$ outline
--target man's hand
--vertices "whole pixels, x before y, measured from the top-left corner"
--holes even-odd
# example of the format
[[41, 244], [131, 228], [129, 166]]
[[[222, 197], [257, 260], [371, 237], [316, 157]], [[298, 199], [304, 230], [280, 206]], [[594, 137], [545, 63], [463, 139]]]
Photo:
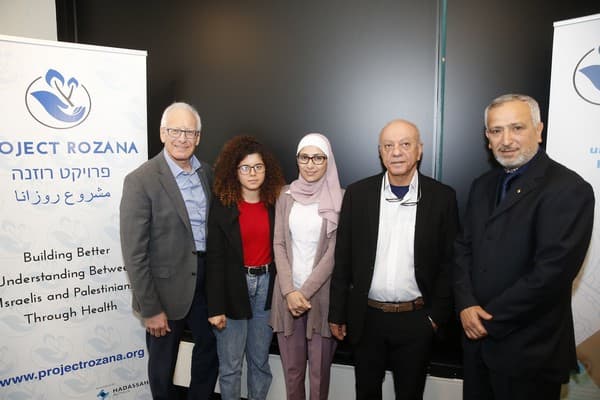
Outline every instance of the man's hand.
[[226, 325], [226, 318], [225, 314], [221, 314], [211, 317], [208, 318], [209, 323], [215, 327], [219, 330], [225, 329]]
[[161, 337], [166, 335], [166, 334], [171, 332], [168, 322], [166, 314], [162, 312], [152, 317], [144, 318], [144, 324], [147, 332], [151, 335], [157, 337]]
[[438, 331], [438, 326], [430, 316], [428, 316], [428, 318], [435, 333], [436, 332]]
[[290, 312], [294, 317], [298, 317], [311, 308], [310, 302], [305, 298], [303, 294], [298, 291], [292, 291], [286, 295], [287, 304]]
[[329, 323], [330, 329], [334, 337], [339, 340], [343, 340], [346, 335], [346, 324], [341, 324]]
[[487, 313], [481, 306], [472, 306], [462, 310], [460, 313], [461, 322], [465, 333], [468, 338], [474, 340], [483, 338], [488, 335], [487, 331], [483, 325], [481, 320], [490, 320], [493, 318], [491, 314]]

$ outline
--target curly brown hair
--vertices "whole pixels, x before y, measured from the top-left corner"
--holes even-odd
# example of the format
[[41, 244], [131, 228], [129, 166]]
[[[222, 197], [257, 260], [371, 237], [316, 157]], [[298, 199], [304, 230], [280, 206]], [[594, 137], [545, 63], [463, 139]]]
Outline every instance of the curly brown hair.
[[285, 182], [280, 164], [268, 149], [251, 136], [236, 136], [225, 143], [215, 163], [215, 177], [213, 191], [215, 195], [224, 206], [231, 206], [238, 203], [242, 198], [242, 188], [237, 176], [237, 166], [245, 157], [251, 154], [259, 154], [265, 165], [265, 179], [260, 189], [260, 195], [261, 201], [268, 205], [274, 205]]

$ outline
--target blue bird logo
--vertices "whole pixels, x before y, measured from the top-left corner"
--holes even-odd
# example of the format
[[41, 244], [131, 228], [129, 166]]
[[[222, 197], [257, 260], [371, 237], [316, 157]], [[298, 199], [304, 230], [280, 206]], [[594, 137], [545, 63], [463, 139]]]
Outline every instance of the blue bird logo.
[[97, 398], [102, 400], [106, 399], [109, 395], [109, 392], [107, 392], [103, 389], [97, 394]]
[[67, 79], [58, 71], [54, 69], [48, 69], [43, 80], [41, 76], [33, 81], [30, 85], [27, 91], [26, 101], [29, 112], [36, 120], [46, 126], [61, 129], [69, 128], [78, 125], [86, 119], [89, 114], [91, 106], [91, 100], [86, 88], [74, 77]]
[[589, 50], [581, 59], [580, 59], [575, 68], [573, 74], [573, 85], [575, 90], [580, 97], [587, 102], [597, 105], [600, 105], [600, 47]]
[[596, 89], [600, 90], [600, 65], [591, 65], [580, 69], [580, 72], [584, 74], [592, 83], [596, 88]]

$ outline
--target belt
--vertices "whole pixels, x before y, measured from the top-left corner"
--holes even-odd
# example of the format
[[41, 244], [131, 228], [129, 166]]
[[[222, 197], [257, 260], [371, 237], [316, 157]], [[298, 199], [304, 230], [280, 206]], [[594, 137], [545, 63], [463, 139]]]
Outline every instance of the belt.
[[269, 264], [264, 264], [266, 265], [256, 266], [243, 266], [244, 270], [248, 275], [253, 276], [257, 276], [262, 275], [268, 272], [269, 272]]
[[193, 251], [192, 253], [198, 256], [199, 257], [206, 257], [206, 252], [204, 251]]
[[368, 299], [368, 306], [385, 312], [393, 312], [393, 313], [414, 311], [422, 309], [424, 306], [424, 300], [420, 297], [412, 301], [395, 303], [389, 302], [380, 302], [372, 299]]

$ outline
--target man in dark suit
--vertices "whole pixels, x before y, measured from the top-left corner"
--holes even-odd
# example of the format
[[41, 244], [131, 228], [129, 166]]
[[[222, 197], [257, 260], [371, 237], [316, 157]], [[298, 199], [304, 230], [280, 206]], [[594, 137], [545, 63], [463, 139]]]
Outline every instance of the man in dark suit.
[[454, 290], [457, 306], [464, 331], [464, 398], [476, 400], [559, 400], [561, 383], [568, 381], [570, 371], [576, 369], [576, 360], [571, 301], [572, 283], [583, 262], [591, 237], [594, 206], [594, 195], [591, 186], [574, 172], [549, 158], [540, 147], [543, 126], [537, 102], [529, 96], [511, 94], [498, 97], [486, 109], [485, 116], [488, 144], [500, 166], [475, 180], [470, 191], [463, 232], [456, 241], [455, 256]]
[[452, 248], [458, 222], [455, 192], [449, 187], [418, 173], [417, 167], [422, 155], [422, 145], [417, 127], [406, 120], [393, 120], [384, 127], [379, 138], [379, 154], [387, 171], [350, 185], [346, 191], [341, 209], [335, 253], [335, 264], [331, 285], [329, 319], [333, 335], [341, 341], [347, 334], [354, 351], [357, 399], [381, 399], [383, 381], [387, 364], [391, 367], [394, 379], [394, 388], [397, 399], [422, 399], [433, 337], [436, 330], [447, 321], [452, 312], [449, 268], [452, 262]]
[[201, 162], [193, 155], [200, 140], [200, 117], [194, 108], [184, 103], [174, 103], [165, 110], [161, 121], [160, 138], [164, 145], [163, 151], [125, 177], [120, 209], [120, 232], [123, 257], [131, 283], [133, 298], [133, 308], [143, 319], [149, 356], [148, 365], [149, 382], [154, 399], [175, 399], [176, 393], [172, 380], [183, 330], [187, 326], [191, 329], [195, 344], [192, 355], [191, 381], [188, 393], [188, 399], [205, 400], [212, 396], [217, 377], [218, 365], [215, 339], [209, 324], [204, 289], [206, 225], [212, 179], [212, 173], [208, 164]]

